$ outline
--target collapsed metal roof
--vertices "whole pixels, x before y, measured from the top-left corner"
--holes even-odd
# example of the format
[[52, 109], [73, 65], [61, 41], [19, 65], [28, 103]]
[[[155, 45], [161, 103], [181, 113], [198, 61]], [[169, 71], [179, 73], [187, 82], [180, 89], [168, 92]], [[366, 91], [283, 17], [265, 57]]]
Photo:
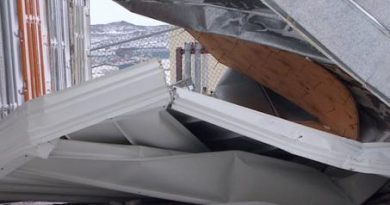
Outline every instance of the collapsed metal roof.
[[312, 0], [293, 2], [284, 0], [232, 1], [199, 0], [181, 1], [180, 2], [171, 0], [165, 1], [152, 0], [148, 1], [136, 0], [115, 0], [120, 4], [131, 11], [189, 29], [197, 31], [223, 35], [245, 40], [300, 54], [321, 62], [335, 63], [357, 81], [374, 94], [389, 107], [390, 88], [387, 82], [390, 78], [389, 72], [387, 72], [389, 43], [390, 27], [388, 21], [388, 12], [383, 12], [383, 8], [388, 8], [388, 2], [369, 2], [362, 0], [350, 0], [336, 1]]
[[[163, 71], [157, 61], [147, 62], [57, 93], [35, 99], [26, 103], [0, 123], [0, 201], [31, 200], [59, 200], [79, 202], [105, 202], [113, 200], [125, 201], [150, 197], [188, 203], [210, 204], [226, 203], [253, 204], [362, 204], [387, 184], [390, 171], [390, 143], [386, 141], [390, 128], [389, 87], [388, 81], [390, 73], [386, 68], [389, 64], [388, 13], [379, 8], [390, 6], [386, 3], [371, 4], [366, 1], [324, 1], [320, 0], [292, 2], [283, 0], [235, 1], [196, 0], [180, 1], [169, 0], [163, 1], [117, 0], [131, 11], [186, 28], [221, 61], [251, 77], [256, 76], [251, 83], [263, 85], [285, 97], [319, 120], [311, 127], [299, 122], [264, 113], [225, 101], [191, 92], [186, 88], [170, 87], [165, 84]], [[343, 136], [344, 132], [327, 127], [327, 123], [341, 116], [351, 116], [352, 134]], [[319, 112], [311, 112], [326, 97], [349, 109], [341, 109], [329, 118], [325, 109]], [[315, 93], [320, 82], [338, 92], [334, 95], [320, 93], [307, 104], [299, 103], [309, 93]], [[240, 152], [222, 143], [230, 138], [243, 139], [258, 150], [250, 153], [237, 142]], [[286, 68], [297, 66], [287, 72], [277, 69], [273, 78], [259, 78], [257, 73], [273, 69], [274, 65]], [[298, 83], [267, 83], [289, 77], [302, 80], [308, 73], [313, 74]], [[279, 90], [291, 87], [307, 89], [306, 93], [297, 97], [291, 90]], [[215, 140], [214, 144], [220, 143], [225, 152], [208, 145], [207, 138]], [[271, 64], [261, 71], [265, 63], [276, 59], [288, 59], [280, 64]], [[242, 50], [229, 53], [225, 51], [237, 44], [242, 45]], [[278, 151], [276, 156], [264, 150]], [[301, 75], [278, 75], [290, 72]], [[338, 95], [346, 98], [340, 104]]]
[[[0, 134], [2, 140], [0, 164], [2, 169], [0, 181], [7, 190], [0, 190], [0, 200], [21, 200], [27, 197], [22, 191], [34, 192], [37, 199], [54, 200], [46, 194], [52, 193], [60, 199], [86, 201], [141, 198], [146, 196], [190, 203], [215, 203], [253, 201], [264, 201], [279, 204], [287, 204], [291, 202], [302, 204], [361, 204], [350, 197], [347, 189], [341, 192], [339, 186], [327, 175], [311, 167], [277, 159], [239, 151], [209, 152], [203, 144], [166, 111], [167, 108], [189, 115], [246, 136], [260, 142], [271, 145], [296, 155], [344, 169], [389, 176], [390, 170], [390, 143], [364, 143], [342, 138], [269, 115], [180, 88], [169, 89], [165, 84], [163, 72], [156, 61], [142, 64], [55, 94], [38, 98], [26, 104], [0, 123]], [[364, 196], [369, 197], [372, 190], [376, 190], [388, 180], [383, 177], [362, 174], [362, 179], [371, 179], [369, 188]], [[75, 190], [83, 191], [74, 199]], [[161, 113], [168, 119], [161, 123]], [[106, 130], [107, 135], [101, 133], [102, 129]], [[102, 193], [99, 197], [93, 198], [98, 193]], [[286, 197], [278, 197], [281, 193]], [[20, 189], [21, 183], [25, 189]]]
[[[388, 24], [385, 19], [388, 14], [379, 8], [387, 8], [387, 2], [371, 3], [363, 1], [302, 1], [298, 3], [285, 1], [216, 1], [212, 0], [166, 1], [117, 0], [117, 2], [132, 12], [170, 23], [201, 34], [213, 35], [228, 37], [253, 43], [255, 45], [261, 45], [298, 54], [320, 64], [328, 71], [338, 77], [352, 94], [362, 112], [358, 113], [366, 118], [366, 113], [378, 124], [377, 135], [384, 136], [382, 132], [389, 133], [390, 125], [389, 86], [388, 82], [390, 75], [387, 68], [389, 56], [387, 50], [389, 50]], [[317, 19], [321, 19], [320, 24]]]

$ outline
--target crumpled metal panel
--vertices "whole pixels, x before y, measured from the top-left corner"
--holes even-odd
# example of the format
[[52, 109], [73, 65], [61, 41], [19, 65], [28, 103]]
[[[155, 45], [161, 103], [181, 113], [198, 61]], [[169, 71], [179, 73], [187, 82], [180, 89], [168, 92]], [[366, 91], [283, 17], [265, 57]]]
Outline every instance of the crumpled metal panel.
[[[86, 202], [91, 203], [117, 201], [128, 201], [132, 199], [144, 198], [144, 197], [124, 192], [116, 191], [105, 188], [100, 188], [73, 183], [62, 180], [56, 178], [52, 178], [17, 169], [8, 175], [0, 179], [0, 201], [56, 201], [73, 202], [77, 203]], [[146, 158], [176, 155], [181, 153], [179, 152], [139, 146], [135, 146], [112, 144], [96, 143], [68, 140], [57, 140], [55, 149], [50, 154], [50, 158], [57, 159], [63, 159], [98, 160], [106, 160], [127, 161], [129, 158], [134, 160]]]
[[68, 134], [69, 138], [73, 140], [77, 140], [95, 142], [115, 143], [139, 145], [149, 146], [159, 148], [189, 152], [198, 152], [209, 151], [199, 140], [178, 121], [167, 112], [164, 106], [151, 108], [131, 114], [118, 116], [84, 129]]
[[316, 59], [320, 61], [331, 62], [303, 39], [298, 34], [279, 17], [265, 6], [259, 1], [251, 1], [247, 0], [241, 1], [192, 0], [182, 1], [168, 0], [164, 1], [156, 0], [150, 0], [146, 1], [140, 0], [116, 0], [116, 2], [133, 12], [173, 24], [182, 27], [191, 29], [202, 32], [206, 32], [234, 37], [296, 53]]
[[4, 120], [0, 121], [0, 166], [0, 176], [3, 176], [11, 171], [24, 162], [30, 160], [32, 156], [39, 155], [43, 157], [51, 150], [54, 145], [50, 143], [52, 141], [68, 134], [122, 114], [128, 114], [149, 107], [167, 106], [171, 99], [168, 88], [165, 81], [163, 71], [159, 62], [155, 61], [151, 61], [134, 66], [129, 69], [123, 70], [114, 74], [74, 87], [52, 95], [44, 96], [26, 103], [10, 115]]
[[[317, 61], [332, 64], [334, 63], [318, 51], [311, 46], [298, 30], [289, 26], [284, 20], [273, 12], [260, 0], [229, 0], [225, 1], [215, 0], [191, 0], [183, 1], [167, 0], [163, 1], [159, 0], [150, 0], [146, 1], [138, 0], [115, 0], [120, 4], [131, 11], [179, 26], [197, 31], [216, 34], [233, 37], [257, 43], [300, 54], [311, 58]], [[353, 94], [357, 102], [364, 108], [365, 112], [369, 113], [384, 131], [389, 129], [390, 109], [389, 102], [382, 99], [378, 99], [375, 93], [377, 89], [373, 89], [360, 79], [359, 83], [355, 78], [359, 78], [355, 76], [351, 77], [338, 67], [326, 67], [344, 81]], [[381, 20], [386, 19], [384, 15], [388, 13], [386, 9], [382, 9], [371, 1], [355, 1]], [[313, 23], [324, 29], [330, 29], [318, 23], [318, 18], [312, 18]], [[309, 9], [305, 13], [310, 17], [314, 11]], [[299, 9], [305, 9], [306, 5], [299, 1], [300, 6]], [[375, 72], [373, 67], [362, 69], [371, 72]], [[380, 85], [382, 91], [385, 90], [387, 85]], [[337, 39], [333, 42], [340, 44], [340, 40]], [[380, 5], [388, 5], [384, 0]], [[383, 25], [388, 25], [387, 21], [383, 20]], [[368, 50], [377, 48], [372, 45]], [[385, 55], [389, 52], [385, 52], [377, 56]], [[376, 75], [385, 78], [386, 75]], [[372, 58], [368, 62], [376, 61]], [[339, 30], [333, 29], [334, 33]], [[373, 26], [371, 21], [369, 24]], [[359, 41], [351, 41], [354, 43]]]
[[140, 198], [140, 196], [122, 192], [82, 185], [69, 183], [56, 179], [50, 179], [21, 171], [16, 170], [0, 180], [0, 201], [43, 201], [60, 202], [89, 203], [101, 203], [113, 201], [128, 201], [135, 198]]
[[[204, 204], [249, 201], [261, 201], [279, 204], [293, 204], [344, 205], [353, 204], [340, 188], [335, 185], [326, 175], [314, 169], [289, 162], [237, 151], [191, 154], [178, 153], [150, 148], [143, 148], [131, 146], [123, 146], [105, 144], [101, 145], [76, 142], [72, 142], [68, 144], [62, 144], [60, 150], [54, 149], [48, 159], [34, 159], [17, 170], [42, 177], [64, 181], [75, 185], [90, 186], [118, 191], [138, 194], [153, 197], [184, 202]], [[74, 145], [80, 143], [79, 147]]]
[[335, 135], [314, 129], [259, 112], [217, 99], [188, 91], [180, 88], [176, 88], [176, 95], [172, 105], [173, 110], [183, 113], [204, 121], [211, 123], [255, 140], [277, 147], [290, 153], [326, 164], [343, 169], [366, 173], [383, 175], [389, 177], [390, 175], [390, 143], [380, 142], [366, 143], [362, 143], [352, 140], [341, 138]]

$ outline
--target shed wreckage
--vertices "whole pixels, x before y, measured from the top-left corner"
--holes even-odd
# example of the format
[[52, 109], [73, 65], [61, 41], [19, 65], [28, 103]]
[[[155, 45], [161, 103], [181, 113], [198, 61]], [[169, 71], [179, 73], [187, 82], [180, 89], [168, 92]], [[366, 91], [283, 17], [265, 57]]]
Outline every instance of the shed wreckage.
[[27, 102], [6, 118], [0, 122], [0, 201], [38, 200], [89, 203], [117, 201], [122, 202], [138, 200], [142, 203], [249, 204], [390, 204], [390, 83], [390, 21], [390, 3], [358, 0], [304, 0], [298, 1], [284, 0], [240, 1], [190, 0], [183, 1], [171, 0], [116, 0], [130, 11], [183, 27], [192, 35], [220, 62], [231, 68], [220, 81], [212, 97], [193, 92], [181, 83], [171, 86], [166, 85], [163, 71], [158, 61], [150, 61], [99, 79], [93, 80], [65, 90]]

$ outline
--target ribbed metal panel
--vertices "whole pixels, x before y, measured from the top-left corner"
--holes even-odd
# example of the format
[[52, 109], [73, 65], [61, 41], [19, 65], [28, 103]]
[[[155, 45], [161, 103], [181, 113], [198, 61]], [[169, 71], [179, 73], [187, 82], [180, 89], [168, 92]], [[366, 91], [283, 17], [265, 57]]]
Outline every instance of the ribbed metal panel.
[[89, 16], [89, 1], [81, 0], [53, 0], [47, 2], [48, 33], [49, 35], [49, 53], [50, 57], [49, 62], [50, 65], [52, 90], [57, 91], [85, 81], [91, 78], [91, 73], [89, 61], [89, 49], [90, 45], [89, 34], [89, 27], [90, 23]]
[[49, 42], [49, 64], [51, 76], [51, 90], [56, 91], [61, 90], [67, 87], [70, 87], [70, 64], [69, 41], [69, 35], [67, 30], [68, 26], [68, 12], [67, 5], [66, 1], [62, 0], [52, 0], [47, 2], [47, 9], [46, 13], [48, 21], [47, 26], [48, 30]]
[[87, 80], [91, 78], [91, 73], [89, 59], [89, 47], [90, 43], [89, 36], [89, 27], [90, 23], [89, 14], [89, 0], [69, 0], [68, 4], [69, 6], [69, 21], [70, 43], [71, 64], [72, 70], [72, 84], [76, 85]]
[[1, 23], [0, 30], [1, 31], [0, 38], [1, 42], [0, 49], [0, 78], [1, 112], [1, 116], [4, 117], [10, 112], [14, 110], [23, 103], [23, 83], [21, 73], [20, 61], [19, 46], [19, 39], [17, 34], [18, 30], [18, 25], [16, 9], [16, 1], [0, 1], [0, 19]]

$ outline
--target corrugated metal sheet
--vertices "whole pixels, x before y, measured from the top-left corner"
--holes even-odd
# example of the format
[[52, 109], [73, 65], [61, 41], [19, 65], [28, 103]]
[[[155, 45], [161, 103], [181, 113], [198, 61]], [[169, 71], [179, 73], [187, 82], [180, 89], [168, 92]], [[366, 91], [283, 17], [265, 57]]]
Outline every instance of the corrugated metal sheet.
[[52, 91], [58, 91], [71, 86], [76, 85], [87, 80], [91, 79], [91, 72], [89, 60], [89, 51], [90, 47], [89, 30], [90, 21], [89, 16], [89, 1], [81, 0], [55, 0], [51, 1], [47, 1], [47, 6], [48, 26], [50, 58], [49, 60], [52, 80]]
[[89, 51], [90, 47], [89, 28], [90, 23], [89, 12], [89, 1], [81, 0], [68, 0], [69, 15], [70, 49], [71, 62], [72, 74], [72, 85], [76, 85], [87, 80], [91, 79], [92, 74], [91, 72], [89, 60]]
[[1, 116], [5, 117], [8, 113], [13, 111], [25, 101], [44, 95], [48, 92], [55, 92], [78, 84], [91, 78], [91, 71], [89, 63], [89, 27], [90, 23], [89, 16], [89, 0], [19, 0], [17, 1], [0, 1], [1, 17], [1, 38], [2, 42], [1, 46], [0, 91], [0, 97]]
[[56, 91], [64, 89], [71, 86], [70, 79], [70, 62], [69, 43], [68, 20], [68, 15], [67, 2], [63, 0], [51, 0], [47, 2], [46, 9], [47, 23], [48, 35], [49, 59], [49, 63], [51, 78], [51, 90]]
[[18, 27], [18, 23], [16, 9], [16, 1], [0, 1], [1, 27], [0, 26], [2, 45], [0, 48], [2, 51], [1, 62], [2, 60], [1, 82], [2, 86], [0, 95], [2, 96], [2, 107], [3, 105], [2, 113], [3, 117], [14, 110], [23, 103], [23, 85], [21, 71], [19, 49]]

